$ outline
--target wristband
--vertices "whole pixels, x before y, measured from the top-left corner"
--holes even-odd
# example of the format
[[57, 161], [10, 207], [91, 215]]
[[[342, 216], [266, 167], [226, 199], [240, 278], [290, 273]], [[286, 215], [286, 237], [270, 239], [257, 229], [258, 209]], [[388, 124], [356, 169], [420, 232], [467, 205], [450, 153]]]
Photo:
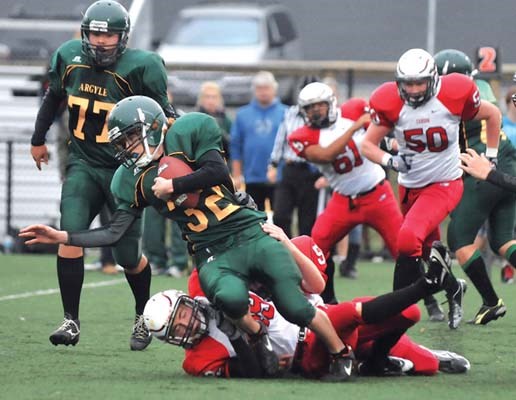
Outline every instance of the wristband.
[[485, 156], [488, 158], [496, 158], [497, 156], [498, 150], [497, 148], [493, 148], [487, 147], [486, 149]]
[[386, 167], [388, 166], [389, 161], [392, 157], [392, 155], [388, 153], [385, 153], [382, 157], [381, 161], [381, 165], [382, 165]]

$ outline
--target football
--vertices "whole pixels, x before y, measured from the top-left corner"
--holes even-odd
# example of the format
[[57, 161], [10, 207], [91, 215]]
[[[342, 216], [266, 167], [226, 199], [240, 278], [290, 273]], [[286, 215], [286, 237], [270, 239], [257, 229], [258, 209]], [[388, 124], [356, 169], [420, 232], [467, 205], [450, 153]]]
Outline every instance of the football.
[[[158, 176], [167, 179], [173, 179], [187, 175], [193, 172], [190, 166], [186, 163], [177, 158], [168, 156], [165, 156], [161, 158], [158, 169]], [[173, 194], [171, 195], [171, 199], [176, 206], [187, 208], [194, 208], [197, 206], [199, 199], [199, 193], [184, 193], [179, 195]]]

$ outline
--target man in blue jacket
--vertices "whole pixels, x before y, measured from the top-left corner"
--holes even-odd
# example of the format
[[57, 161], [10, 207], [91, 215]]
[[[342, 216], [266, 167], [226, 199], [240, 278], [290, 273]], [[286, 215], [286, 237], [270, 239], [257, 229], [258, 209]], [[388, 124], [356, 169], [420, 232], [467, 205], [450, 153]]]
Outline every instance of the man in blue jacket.
[[271, 72], [262, 71], [257, 73], [253, 79], [253, 85], [254, 97], [250, 103], [240, 108], [237, 112], [235, 120], [231, 128], [231, 139], [230, 148], [232, 171], [236, 190], [240, 190], [244, 184], [247, 192], [253, 197], [259, 209], [263, 211], [265, 201], [267, 197], [272, 205], [274, 186], [269, 183], [266, 175], [270, 157], [277, 131], [282, 121], [286, 107], [276, 96], [278, 84]]

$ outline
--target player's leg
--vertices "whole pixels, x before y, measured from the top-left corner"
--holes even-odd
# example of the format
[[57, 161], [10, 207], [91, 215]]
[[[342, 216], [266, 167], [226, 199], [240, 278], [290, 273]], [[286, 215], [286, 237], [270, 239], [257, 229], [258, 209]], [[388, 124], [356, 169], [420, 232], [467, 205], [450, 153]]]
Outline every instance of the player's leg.
[[330, 255], [332, 247], [340, 240], [349, 233], [350, 230], [357, 224], [356, 220], [358, 213], [352, 206], [348, 197], [343, 196], [335, 192], [332, 196], [322, 214], [318, 216], [313, 227], [311, 235], [314, 241], [322, 249], [327, 261], [327, 268], [326, 273], [328, 277], [325, 289], [321, 295], [325, 303], [336, 303], [337, 301], [334, 291], [334, 276], [335, 266]]
[[166, 221], [164, 217], [158, 213], [156, 209], [152, 207], [147, 207], [144, 212], [143, 217], [143, 233], [142, 240], [143, 250], [151, 265], [151, 270], [153, 275], [160, 275], [166, 273], [168, 261], [166, 241]]
[[[475, 243], [475, 237], [484, 222], [489, 218], [490, 224], [489, 230], [496, 228], [501, 233], [504, 226], [503, 215], [499, 214], [501, 218], [495, 218], [497, 205], [500, 201], [501, 189], [491, 188], [484, 182], [479, 182], [471, 177], [465, 177], [465, 194], [457, 208], [451, 214], [451, 219], [448, 229], [448, 240], [451, 249], [455, 252], [457, 260], [481, 296], [484, 304], [493, 307], [497, 306], [499, 299], [488, 275], [486, 265], [480, 251]], [[512, 239], [512, 226], [507, 235], [494, 235], [501, 240], [503, 236], [508, 240]], [[514, 216], [514, 202], [510, 211], [507, 217]], [[493, 236], [489, 233], [491, 241]], [[475, 318], [469, 322], [474, 322]]]
[[[394, 289], [399, 288], [414, 281], [421, 273], [421, 263], [423, 255], [423, 248], [425, 241], [430, 235], [438, 233], [439, 225], [446, 217], [450, 211], [456, 207], [460, 200], [463, 190], [462, 179], [449, 182], [433, 184], [422, 189], [408, 189], [400, 186], [400, 195], [402, 210], [405, 215], [403, 223], [398, 236], [398, 246], [399, 254], [396, 264], [394, 276]], [[435, 299], [428, 298], [424, 300], [431, 317], [434, 312], [438, 321], [442, 315]], [[460, 287], [458, 282], [452, 278], [448, 284], [447, 293], [456, 293]]]
[[[92, 169], [83, 164], [73, 162], [69, 167], [62, 188], [60, 209], [61, 215], [60, 228], [68, 231], [87, 230], [93, 218], [98, 214], [103, 202], [103, 191], [97, 182]], [[80, 333], [79, 310], [80, 298], [84, 275], [84, 257], [82, 248], [60, 245], [58, 250], [57, 263], [57, 272], [64, 314], [64, 320], [60, 327], [50, 335], [49, 340], [54, 344], [74, 345], [79, 341]]]
[[353, 375], [354, 356], [350, 347], [342, 342], [326, 314], [322, 311], [314, 308], [302, 293], [300, 289], [301, 276], [298, 268], [287, 248], [268, 235], [264, 236], [252, 243], [255, 249], [250, 252], [255, 262], [251, 273], [259, 278], [262, 284], [266, 285], [271, 292], [273, 301], [281, 315], [287, 320], [302, 327], [309, 327], [326, 346], [330, 354], [329, 373], [322, 378], [326, 380], [344, 381], [350, 379]]

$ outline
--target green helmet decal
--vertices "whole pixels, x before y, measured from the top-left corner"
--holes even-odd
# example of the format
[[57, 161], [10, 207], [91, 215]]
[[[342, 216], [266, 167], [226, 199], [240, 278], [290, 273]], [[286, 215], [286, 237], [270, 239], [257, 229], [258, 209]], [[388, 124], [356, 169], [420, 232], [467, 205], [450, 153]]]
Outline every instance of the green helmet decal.
[[163, 129], [167, 122], [167, 119], [160, 105], [154, 100], [145, 96], [133, 96], [120, 100], [110, 112], [108, 119], [109, 140], [116, 150], [116, 158], [128, 168], [133, 166], [144, 167], [150, 163], [161, 147], [164, 139], [164, 134]]
[[473, 65], [470, 59], [466, 54], [461, 51], [453, 49], [446, 49], [440, 51], [434, 55], [434, 59], [436, 63], [439, 75], [446, 75], [452, 73], [460, 73], [466, 75], [471, 76], [474, 70]]
[[[83, 52], [91, 63], [98, 66], [105, 67], [113, 64], [125, 52], [130, 29], [130, 21], [128, 12], [122, 5], [115, 1], [111, 0], [99, 0], [89, 6], [84, 15], [81, 24], [81, 35]], [[115, 48], [104, 48], [90, 44], [89, 32], [110, 33], [117, 33], [119, 36], [119, 41]]]

